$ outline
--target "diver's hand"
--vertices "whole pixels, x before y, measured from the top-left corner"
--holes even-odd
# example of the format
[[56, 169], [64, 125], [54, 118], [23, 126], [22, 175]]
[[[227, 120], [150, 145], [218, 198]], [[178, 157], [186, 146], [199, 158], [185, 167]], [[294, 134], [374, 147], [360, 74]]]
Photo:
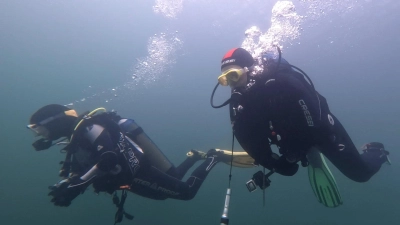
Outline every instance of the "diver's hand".
[[78, 195], [83, 193], [88, 185], [86, 181], [81, 180], [78, 176], [74, 176], [60, 181], [60, 182], [54, 185], [49, 187], [50, 191], [48, 195], [52, 197], [51, 201], [54, 205], [58, 206], [67, 207], [71, 204], [72, 200], [78, 196]]
[[296, 163], [292, 163], [288, 162], [284, 156], [281, 156], [277, 161], [274, 167], [275, 171], [280, 174], [286, 176], [292, 176], [298, 171], [299, 165], [295, 162]]

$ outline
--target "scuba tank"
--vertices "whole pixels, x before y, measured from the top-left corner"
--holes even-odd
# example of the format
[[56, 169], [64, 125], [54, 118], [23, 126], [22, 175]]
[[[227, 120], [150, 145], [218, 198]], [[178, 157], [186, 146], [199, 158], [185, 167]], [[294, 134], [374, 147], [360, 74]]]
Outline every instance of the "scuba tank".
[[[71, 163], [72, 152], [68, 150], [73, 148], [74, 144], [74, 135], [82, 124], [90, 119], [94, 118], [94, 120], [99, 121], [100, 116], [102, 122], [101, 124], [109, 129], [111, 128], [115, 131], [121, 130], [124, 134], [127, 137], [132, 141], [130, 141], [140, 152], [141, 150], [149, 161], [151, 165], [155, 167], [161, 171], [166, 173], [169, 170], [174, 167], [174, 166], [161, 151], [157, 146], [147, 135], [143, 130], [134, 120], [130, 119], [123, 119], [118, 115], [114, 112], [108, 112], [103, 108], [98, 108], [88, 113], [87, 112], [80, 116], [76, 125], [73, 133], [70, 138], [70, 143], [62, 150], [67, 153], [67, 155], [60, 172], [60, 176], [64, 177], [68, 176]], [[117, 131], [112, 133], [118, 133]], [[115, 126], [118, 124], [118, 127]]]
[[174, 167], [174, 166], [162, 152], [157, 146], [148, 136], [144, 131], [134, 120], [130, 119], [119, 119], [118, 124], [124, 133], [126, 137], [132, 140], [138, 149], [142, 151], [146, 157], [150, 162], [151, 165], [154, 166], [161, 171], [165, 173], [169, 170]]

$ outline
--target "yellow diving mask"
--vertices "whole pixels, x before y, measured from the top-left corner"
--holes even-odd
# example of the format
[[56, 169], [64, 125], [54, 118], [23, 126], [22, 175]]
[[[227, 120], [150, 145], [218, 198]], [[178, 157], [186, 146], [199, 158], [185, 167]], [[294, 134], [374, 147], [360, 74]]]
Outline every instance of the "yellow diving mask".
[[240, 69], [234, 68], [232, 68], [227, 70], [218, 77], [218, 81], [220, 85], [224, 86], [228, 86], [231, 82], [237, 82], [241, 77], [241, 76], [249, 71], [247, 67], [245, 67]]

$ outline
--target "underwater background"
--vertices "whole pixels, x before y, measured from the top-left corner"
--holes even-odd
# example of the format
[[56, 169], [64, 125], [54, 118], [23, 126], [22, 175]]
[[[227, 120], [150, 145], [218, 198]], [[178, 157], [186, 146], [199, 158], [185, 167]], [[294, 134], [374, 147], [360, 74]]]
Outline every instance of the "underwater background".
[[[228, 108], [212, 109], [209, 102], [220, 71], [220, 59], [230, 48], [243, 46], [250, 41], [259, 50], [265, 46], [262, 40], [281, 46], [284, 58], [307, 73], [318, 91], [327, 98], [331, 110], [346, 128], [357, 147], [371, 141], [383, 142], [390, 153], [392, 166], [383, 165], [380, 171], [366, 183], [352, 182], [331, 165], [345, 204], [337, 208], [326, 208], [316, 200], [308, 181], [306, 168], [301, 168], [294, 177], [271, 176], [272, 185], [265, 191], [265, 208], [260, 190], [249, 193], [244, 185], [259, 168], [243, 169], [233, 168], [232, 191], [229, 213], [230, 225], [259, 224], [333, 225], [360, 224], [398, 224], [400, 220], [400, 157], [399, 153], [400, 115], [400, 37], [400, 1], [392, 0], [335, 1], [327, 0], [272, 1], [250, 0], [117, 0], [113, 1], [101, 0], [0, 0], [0, 98], [1, 102], [0, 133], [0, 224], [35, 224], [50, 225], [113, 224], [116, 210], [109, 194], [96, 195], [90, 188], [67, 208], [54, 207], [48, 196], [48, 187], [58, 181], [59, 161], [65, 159], [58, 146], [38, 153], [32, 148], [33, 136], [26, 128], [31, 114], [44, 105], [54, 103], [67, 105], [80, 113], [99, 107], [115, 110], [122, 116], [135, 119], [175, 165], [184, 160], [186, 152], [193, 148], [205, 151], [211, 148], [230, 149], [232, 136]], [[204, 225], [219, 224], [228, 185], [229, 166], [221, 163], [214, 168], [193, 200], [189, 201], [168, 200], [156, 201], [129, 194], [124, 209], [135, 216], [133, 221], [124, 219], [121, 224], [151, 225]], [[215, 103], [219, 104], [229, 98], [229, 88], [220, 88], [216, 92]], [[267, 38], [245, 36], [245, 32], [255, 25]], [[240, 150], [240, 146], [236, 143], [235, 150]]]

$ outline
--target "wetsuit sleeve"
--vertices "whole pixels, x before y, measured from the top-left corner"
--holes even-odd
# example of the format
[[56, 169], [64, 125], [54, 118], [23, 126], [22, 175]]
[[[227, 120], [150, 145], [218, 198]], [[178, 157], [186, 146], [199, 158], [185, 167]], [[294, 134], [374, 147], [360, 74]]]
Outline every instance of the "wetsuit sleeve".
[[96, 177], [103, 175], [116, 167], [117, 163], [117, 157], [113, 147], [114, 145], [110, 133], [102, 126], [95, 124], [85, 128], [79, 138], [79, 147], [84, 150], [75, 154], [81, 154], [86, 160], [81, 164], [85, 165], [85, 171], [81, 171], [77, 173], [72, 174], [67, 178], [52, 186], [49, 195], [52, 196], [51, 202], [58, 206], [69, 206], [71, 203], [78, 195], [83, 193], [87, 187], [93, 183]]
[[99, 169], [103, 172], [108, 172], [112, 170], [117, 164], [117, 155], [114, 149], [114, 144], [111, 137], [110, 133], [103, 127], [99, 125], [96, 124], [86, 127], [83, 137], [87, 140], [88, 144], [88, 149], [91, 153], [93, 157], [97, 161], [96, 164]]

